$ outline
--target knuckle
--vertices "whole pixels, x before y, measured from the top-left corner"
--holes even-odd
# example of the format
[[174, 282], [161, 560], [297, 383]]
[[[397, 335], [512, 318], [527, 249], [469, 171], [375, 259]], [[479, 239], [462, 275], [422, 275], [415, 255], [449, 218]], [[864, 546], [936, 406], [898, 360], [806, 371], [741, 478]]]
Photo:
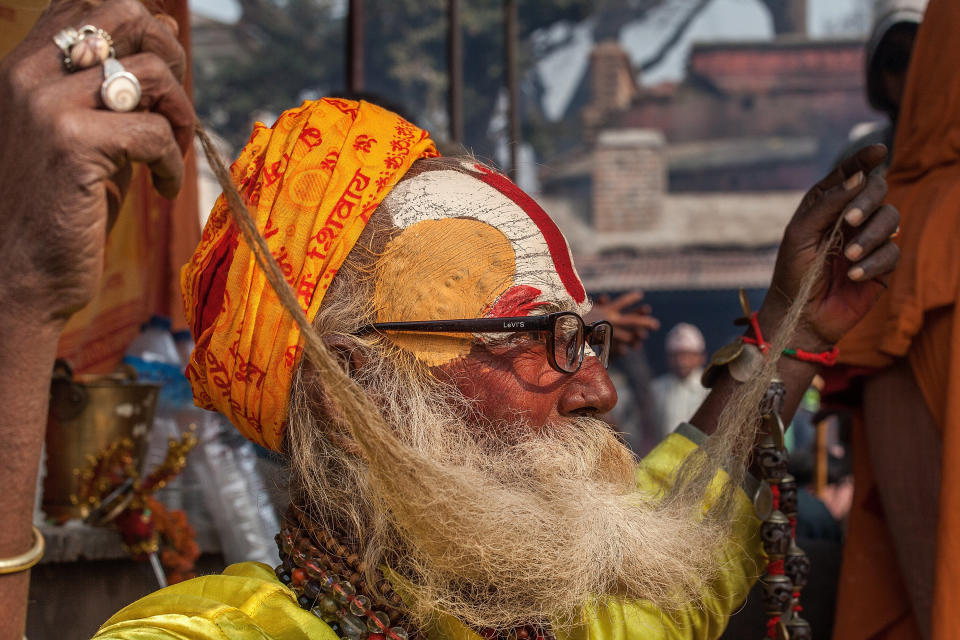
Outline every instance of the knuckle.
[[186, 53], [182, 46], [177, 41], [174, 51], [174, 59], [172, 65], [174, 68], [182, 70], [186, 68], [187, 64], [187, 60]]
[[150, 129], [151, 146], [157, 159], [168, 159], [175, 155], [179, 156], [179, 149], [170, 123], [165, 118], [159, 117]]
[[50, 99], [49, 93], [41, 88], [24, 91], [24, 99], [27, 110], [33, 116], [35, 120], [42, 122], [49, 119], [55, 110], [56, 103]]
[[75, 151], [81, 146], [76, 143], [83, 138], [84, 124], [81, 118], [77, 116], [74, 112], [66, 111], [60, 111], [52, 115], [50, 121], [50, 129], [57, 148], [67, 151]]
[[150, 17], [143, 5], [139, 0], [112, 0], [109, 4], [111, 12], [115, 12], [121, 18], [121, 22], [133, 21], [145, 17]]
[[170, 68], [179, 76], [183, 73], [187, 65], [187, 59], [185, 50], [169, 28], [152, 16], [145, 28], [144, 38], [146, 46], [160, 55], [167, 61]]
[[13, 96], [22, 94], [29, 91], [33, 84], [33, 77], [34, 73], [31, 65], [27, 64], [27, 61], [21, 60], [4, 70], [2, 83], [7, 87], [8, 91], [6, 95]]
[[160, 57], [152, 53], [142, 53], [138, 58], [138, 64], [145, 79], [150, 78], [158, 82], [161, 88], [166, 89], [173, 80], [172, 75], [168, 66]]
[[806, 211], [812, 209], [823, 197], [823, 191], [819, 185], [815, 185], [804, 195], [798, 207], [798, 211]]

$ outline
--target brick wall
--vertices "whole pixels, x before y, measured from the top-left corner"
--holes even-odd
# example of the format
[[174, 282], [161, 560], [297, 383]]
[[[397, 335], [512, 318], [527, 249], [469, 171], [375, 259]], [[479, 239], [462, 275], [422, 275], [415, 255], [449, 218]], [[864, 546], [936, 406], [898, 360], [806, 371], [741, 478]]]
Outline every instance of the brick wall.
[[600, 133], [595, 147], [592, 175], [592, 207], [594, 228], [600, 232], [648, 230], [657, 226], [662, 215], [664, 193], [666, 189], [666, 167], [664, 157], [664, 138], [659, 132], [645, 129], [607, 129]]

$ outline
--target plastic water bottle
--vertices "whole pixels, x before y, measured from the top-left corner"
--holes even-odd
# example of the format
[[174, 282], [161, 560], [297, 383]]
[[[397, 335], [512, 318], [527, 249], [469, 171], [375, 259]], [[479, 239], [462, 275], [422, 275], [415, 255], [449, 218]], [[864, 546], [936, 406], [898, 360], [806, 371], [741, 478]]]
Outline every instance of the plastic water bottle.
[[[189, 393], [189, 387], [183, 373], [183, 366], [172, 335], [170, 319], [154, 315], [142, 328], [141, 334], [131, 342], [122, 361], [137, 372], [139, 380], [162, 384], [152, 427], [148, 436], [146, 452], [141, 467], [141, 474], [146, 475], [163, 462], [168, 451], [170, 438], [180, 438], [181, 431], [178, 421], [178, 413], [183, 403], [184, 395]], [[179, 479], [175, 478], [163, 489], [156, 496], [170, 508], [182, 508]]]
[[[192, 395], [180, 405], [177, 417], [181, 430], [195, 424], [198, 444], [183, 473], [184, 507], [197, 533], [198, 541], [215, 528], [222, 552], [228, 564], [250, 560], [276, 565], [279, 560], [273, 537], [280, 527], [260, 471], [254, 446], [237, 433], [222, 415], [193, 406]], [[174, 336], [177, 349], [184, 364], [189, 362], [194, 345], [189, 332], [176, 332]]]

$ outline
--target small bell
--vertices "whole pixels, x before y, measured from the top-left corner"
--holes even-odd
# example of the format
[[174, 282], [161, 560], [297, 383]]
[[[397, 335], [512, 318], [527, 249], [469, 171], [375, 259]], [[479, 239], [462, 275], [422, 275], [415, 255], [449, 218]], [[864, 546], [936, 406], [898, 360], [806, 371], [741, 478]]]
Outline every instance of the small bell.
[[808, 622], [799, 616], [795, 614], [792, 618], [786, 625], [789, 640], [812, 640], [812, 630]]
[[771, 559], [776, 559], [784, 557], [789, 549], [792, 536], [790, 522], [782, 512], [778, 510], [774, 510], [768, 519], [761, 524], [761, 537], [764, 550]]
[[795, 585], [796, 590], [801, 590], [807, 585], [811, 567], [811, 561], [804, 551], [796, 545], [795, 540], [791, 540], [790, 546], [785, 556], [784, 569], [786, 574]]
[[777, 574], [764, 576], [761, 581], [764, 610], [767, 615], [782, 615], [789, 607], [793, 600], [793, 585], [789, 578], [784, 575]]

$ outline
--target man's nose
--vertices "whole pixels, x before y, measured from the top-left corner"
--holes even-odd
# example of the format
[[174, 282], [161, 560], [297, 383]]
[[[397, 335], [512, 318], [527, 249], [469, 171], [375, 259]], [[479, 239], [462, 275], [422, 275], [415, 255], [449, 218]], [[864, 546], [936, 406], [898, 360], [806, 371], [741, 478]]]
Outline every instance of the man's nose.
[[584, 361], [581, 367], [570, 379], [564, 387], [559, 399], [558, 411], [561, 415], [568, 416], [582, 415], [595, 416], [604, 414], [613, 409], [617, 402], [617, 392], [606, 370], [596, 356], [588, 356]]

